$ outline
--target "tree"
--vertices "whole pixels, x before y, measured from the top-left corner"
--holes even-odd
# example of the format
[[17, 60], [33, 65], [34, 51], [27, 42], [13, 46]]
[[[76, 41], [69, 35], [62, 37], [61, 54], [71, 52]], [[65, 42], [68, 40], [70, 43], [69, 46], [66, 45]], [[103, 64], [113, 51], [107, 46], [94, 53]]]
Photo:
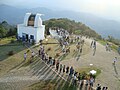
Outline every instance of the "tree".
[[7, 31], [1, 24], [0, 27], [0, 38], [2, 38], [6, 36], [7, 32]]
[[7, 31], [7, 36], [12, 36], [17, 34], [17, 29], [15, 28], [10, 28], [8, 32]]

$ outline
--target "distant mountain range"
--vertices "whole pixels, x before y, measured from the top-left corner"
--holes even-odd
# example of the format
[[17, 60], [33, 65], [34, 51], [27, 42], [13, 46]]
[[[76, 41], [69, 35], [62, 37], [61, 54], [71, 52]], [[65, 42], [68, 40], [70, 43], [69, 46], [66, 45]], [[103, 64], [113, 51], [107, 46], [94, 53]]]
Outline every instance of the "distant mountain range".
[[88, 13], [79, 12], [69, 11], [65, 10], [67, 11], [57, 11], [49, 9], [42, 7], [35, 8], [29, 9], [22, 9], [6, 5], [2, 4], [1, 6], [0, 4], [0, 22], [5, 21], [6, 21], [10, 24], [15, 24], [13, 25], [20, 23], [22, 23], [24, 18], [25, 13], [27, 12], [36, 13], [40, 13], [45, 15], [43, 16], [42, 17], [43, 20], [47, 20], [51, 18], [68, 18], [72, 20], [78, 21], [84, 23], [100, 34], [104, 37], [108, 37], [106, 36], [110, 35], [116, 38], [120, 39], [120, 22], [112, 20], [109, 20], [99, 17], [96, 16]]

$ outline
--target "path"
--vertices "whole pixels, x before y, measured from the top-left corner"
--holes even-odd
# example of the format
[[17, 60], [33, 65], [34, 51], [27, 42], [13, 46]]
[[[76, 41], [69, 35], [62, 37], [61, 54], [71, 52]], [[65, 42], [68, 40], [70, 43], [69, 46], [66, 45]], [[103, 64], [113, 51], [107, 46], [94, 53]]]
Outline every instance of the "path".
[[[94, 67], [96, 67], [100, 69], [101, 70], [101, 74], [97, 77], [96, 82], [95, 84], [99, 83], [103, 86], [108, 86], [109, 88], [109, 90], [120, 90], [120, 56], [116, 53], [112, 51], [111, 52], [107, 52], [105, 51], [105, 47], [102, 45], [98, 43], [97, 44], [97, 48], [95, 56], [93, 56], [93, 51], [91, 50], [92, 51], [87, 54], [82, 56], [81, 56], [79, 60], [77, 61], [76, 62], [75, 58], [73, 58], [70, 60], [68, 60], [62, 61], [62, 63], [70, 66], [74, 66], [75, 68], [79, 68], [90, 67], [90, 65], [88, 65], [92, 63]], [[118, 60], [116, 66], [115, 68], [112, 64], [113, 60], [113, 59], [116, 55], [118, 58]], [[91, 40], [92, 39], [85, 39], [85, 42], [89, 44], [90, 47]], [[117, 75], [116, 73], [117, 71]]]

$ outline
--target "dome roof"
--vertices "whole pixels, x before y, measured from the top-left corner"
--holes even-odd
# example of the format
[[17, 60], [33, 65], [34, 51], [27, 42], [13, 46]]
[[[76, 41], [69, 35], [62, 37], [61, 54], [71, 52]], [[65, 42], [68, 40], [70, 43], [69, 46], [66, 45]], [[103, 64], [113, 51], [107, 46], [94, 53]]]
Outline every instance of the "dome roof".
[[25, 17], [24, 18], [24, 25], [27, 26], [39, 27], [42, 26], [42, 20], [40, 16], [42, 15], [37, 13], [37, 14], [26, 13]]

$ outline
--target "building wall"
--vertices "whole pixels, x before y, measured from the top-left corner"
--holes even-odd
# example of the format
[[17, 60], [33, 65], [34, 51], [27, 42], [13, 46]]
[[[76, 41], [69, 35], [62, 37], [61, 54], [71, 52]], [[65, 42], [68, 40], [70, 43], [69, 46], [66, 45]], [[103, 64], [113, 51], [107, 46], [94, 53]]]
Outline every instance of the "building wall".
[[34, 38], [37, 44], [39, 41], [39, 40], [43, 40], [44, 38], [45, 26], [43, 24], [41, 27], [35, 28], [31, 26], [24, 26], [24, 24], [20, 24], [17, 26], [18, 30], [18, 36], [22, 37], [22, 33], [25, 33], [29, 35], [29, 39], [30, 37], [30, 35], [34, 35]]
[[39, 42], [39, 40], [43, 40], [45, 37], [44, 38], [45, 29], [45, 25], [40, 26], [42, 27], [37, 28], [37, 39], [38, 41], [36, 42]]

